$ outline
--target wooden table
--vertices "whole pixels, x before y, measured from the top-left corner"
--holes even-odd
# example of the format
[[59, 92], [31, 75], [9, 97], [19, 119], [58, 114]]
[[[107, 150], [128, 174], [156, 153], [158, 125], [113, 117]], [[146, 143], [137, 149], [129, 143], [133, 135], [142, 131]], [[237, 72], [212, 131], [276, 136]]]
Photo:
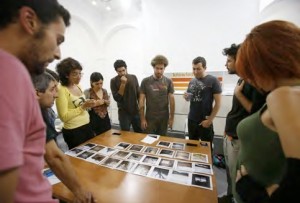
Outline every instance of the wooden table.
[[[70, 160], [74, 166], [79, 179], [83, 185], [85, 187], [94, 194], [99, 203], [197, 203], [217, 203], [217, 198], [216, 183], [214, 175], [212, 176], [213, 190], [204, 189], [195, 187], [182, 185], [178, 184], [154, 179], [107, 168], [76, 158], [70, 157]], [[88, 141], [87, 143], [94, 143], [112, 147], [116, 145], [120, 142], [127, 142], [133, 144], [141, 144], [147, 146], [156, 146], [157, 141], [150, 145], [140, 142], [147, 134], [142, 134], [124, 131], [110, 130]], [[199, 144], [197, 147], [191, 146], [186, 146], [185, 151], [196, 153], [204, 153], [209, 155], [209, 163], [212, 163], [210, 147], [203, 147], [199, 146], [200, 142], [170, 137], [160, 136], [159, 141], [163, 140], [163, 141], [187, 143], [187, 142]], [[73, 195], [61, 182], [53, 186], [53, 195], [55, 197], [68, 202], [73, 199]], [[113, 132], [120, 132], [122, 135], [112, 135]]]

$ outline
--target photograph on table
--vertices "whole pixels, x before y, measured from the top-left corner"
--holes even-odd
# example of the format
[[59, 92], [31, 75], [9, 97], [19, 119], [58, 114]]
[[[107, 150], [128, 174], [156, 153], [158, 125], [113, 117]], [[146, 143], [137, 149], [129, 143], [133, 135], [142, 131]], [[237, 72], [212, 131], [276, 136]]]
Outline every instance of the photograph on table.
[[170, 148], [169, 147], [171, 146], [171, 142], [163, 141], [159, 141], [157, 145], [157, 146], [162, 147]]
[[191, 181], [191, 185], [196, 187], [205, 188], [203, 189], [208, 189], [212, 190], [213, 189], [211, 176], [202, 174], [198, 174], [194, 173], [192, 175]]
[[166, 149], [161, 149], [158, 153], [158, 155], [168, 157], [169, 158], [173, 158], [173, 157], [175, 153], [175, 151], [174, 150]]
[[156, 178], [154, 179], [167, 180], [168, 178], [168, 176], [170, 172], [170, 169], [163, 168], [157, 167], [153, 167], [149, 174], [149, 177]]
[[179, 170], [184, 171], [193, 172], [194, 170], [192, 162], [181, 161], [177, 160], [175, 164], [175, 170]]
[[190, 185], [191, 179], [191, 173], [182, 171], [175, 170], [171, 170], [169, 177], [169, 179], [168, 179], [170, 182], [174, 182], [179, 184]]
[[87, 159], [86, 160], [92, 163], [99, 164], [107, 157], [100, 154], [96, 154], [92, 156]]
[[106, 159], [102, 162], [99, 164], [105, 167], [111, 168], [115, 168], [121, 161], [120, 159], [110, 158], [110, 157]]
[[159, 150], [160, 149], [156, 147], [152, 147], [148, 146], [147, 148], [146, 146], [143, 152], [144, 153], [149, 154], [156, 155]]
[[192, 153], [191, 157], [191, 161], [195, 161], [200, 162], [208, 163], [208, 156], [207, 154], [197, 153]]
[[86, 150], [81, 149], [83, 148], [76, 147], [72, 149], [67, 151], [66, 153], [65, 151], [65, 154], [75, 157], [81, 153], [85, 151]]
[[145, 146], [144, 145], [140, 145], [134, 144], [128, 148], [129, 151], [140, 152], [142, 151]]
[[108, 156], [112, 155], [112, 154], [117, 152], [119, 150], [114, 148], [108, 147], [106, 147], [104, 148], [98, 152], [103, 155]]
[[142, 160], [145, 155], [136, 153], [132, 153], [127, 157], [127, 161], [128, 160], [139, 162]]
[[122, 160], [116, 167], [116, 169], [127, 172], [130, 172], [134, 167], [137, 163], [125, 160]]
[[173, 168], [175, 164], [175, 160], [163, 158], [161, 158], [158, 164], [158, 166], [162, 167]]
[[128, 151], [119, 151], [114, 154], [110, 156], [112, 157], [115, 158], [124, 159], [125, 159], [132, 153]]
[[141, 163], [152, 165], [157, 165], [158, 161], [159, 163], [160, 158], [158, 157], [157, 157], [146, 155], [141, 161]]
[[86, 149], [84, 150], [88, 150], [97, 145], [93, 143], [88, 143], [86, 145], [85, 143], [82, 147]]
[[82, 159], [86, 159], [95, 154], [95, 153], [90, 151], [86, 151], [78, 155], [77, 156], [77, 157]]
[[147, 176], [150, 171], [150, 170], [152, 166], [143, 164], [137, 164], [133, 170], [132, 171], [133, 174], [144, 176]]
[[191, 154], [189, 152], [181, 151], [176, 151], [175, 156], [174, 154], [174, 158], [186, 160], [190, 160], [190, 158]]
[[185, 144], [184, 143], [180, 143], [174, 142], [171, 144], [171, 148], [173, 149], [180, 150], [184, 150], [185, 148]]
[[121, 142], [114, 147], [115, 148], [119, 149], [124, 150], [128, 149], [131, 145], [130, 143], [122, 142]]
[[210, 164], [201, 163], [197, 163], [193, 162], [194, 172], [199, 173], [203, 173], [212, 175], [213, 174], [212, 165]]
[[97, 145], [93, 147], [89, 150], [92, 151], [99, 152], [101, 150], [105, 148], [106, 147], [101, 145]]

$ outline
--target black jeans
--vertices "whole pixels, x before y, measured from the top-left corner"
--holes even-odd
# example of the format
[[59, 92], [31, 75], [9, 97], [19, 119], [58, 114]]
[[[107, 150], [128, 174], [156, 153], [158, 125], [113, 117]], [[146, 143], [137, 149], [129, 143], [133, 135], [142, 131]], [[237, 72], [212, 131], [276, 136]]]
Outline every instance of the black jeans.
[[94, 132], [93, 132], [91, 127], [90, 124], [85, 124], [87, 125], [84, 125], [74, 129], [62, 129], [62, 133], [65, 141], [70, 149], [71, 149], [81, 144], [94, 137]]
[[201, 125], [199, 125], [199, 122], [196, 122], [192, 120], [188, 119], [188, 125], [189, 139], [192, 140], [197, 140], [202, 139], [200, 140], [210, 142], [212, 148], [213, 137], [214, 139], [214, 134], [213, 125], [207, 128], [205, 128]]

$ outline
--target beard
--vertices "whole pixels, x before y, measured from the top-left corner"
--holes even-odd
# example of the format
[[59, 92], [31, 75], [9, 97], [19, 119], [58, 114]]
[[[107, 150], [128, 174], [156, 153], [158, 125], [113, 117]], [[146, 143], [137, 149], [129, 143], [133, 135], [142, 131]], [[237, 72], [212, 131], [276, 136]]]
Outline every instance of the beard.
[[[46, 63], [42, 62], [38, 62], [38, 57], [34, 52], [36, 51], [30, 51], [27, 55], [26, 59], [21, 60], [24, 64], [31, 75], [39, 75], [45, 72], [46, 68]], [[32, 58], [32, 61], [28, 60], [28, 58]], [[32, 57], [33, 56], [35, 57]]]
[[44, 30], [45, 29], [41, 28], [40, 29], [33, 37], [32, 42], [28, 43], [28, 46], [23, 50], [27, 50], [26, 51], [20, 59], [24, 64], [28, 70], [31, 75], [39, 75], [45, 72], [48, 62], [48, 60], [42, 60], [41, 57], [44, 54], [42, 46], [44, 39]]
[[162, 78], [163, 74], [157, 73], [154, 74], [157, 79], [158, 79]]

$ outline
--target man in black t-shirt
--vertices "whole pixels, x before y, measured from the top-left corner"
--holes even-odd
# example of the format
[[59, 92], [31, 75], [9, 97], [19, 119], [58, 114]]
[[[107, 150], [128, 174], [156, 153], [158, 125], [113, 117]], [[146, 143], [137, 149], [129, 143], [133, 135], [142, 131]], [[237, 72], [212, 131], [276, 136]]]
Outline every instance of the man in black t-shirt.
[[206, 141], [210, 142], [212, 147], [212, 143], [214, 135], [213, 124], [213, 120], [217, 114], [220, 108], [221, 102], [221, 88], [220, 83], [217, 78], [213, 76], [206, 73], [206, 62], [205, 58], [199, 56], [194, 59], [192, 63], [193, 69], [193, 73], [195, 77], [189, 83], [187, 91], [184, 95], [185, 100], [190, 101], [190, 110], [188, 116], [188, 125], [189, 139], [194, 140], [199, 140]]
[[[260, 109], [265, 102], [266, 96], [260, 93], [251, 85], [240, 78], [237, 83], [234, 92], [232, 103], [232, 109], [228, 114], [226, 120], [225, 131], [224, 136], [223, 147], [226, 164], [227, 181], [228, 183], [227, 196], [222, 197], [223, 202], [233, 202], [232, 191], [232, 184], [232, 179], [235, 168], [237, 160], [237, 156], [240, 148], [240, 143], [236, 132], [236, 128], [239, 122], [248, 116]], [[223, 54], [228, 57], [225, 65], [228, 70], [228, 74], [236, 74], [235, 65], [236, 57], [239, 47], [239, 45], [232, 44], [231, 47], [223, 49]]]

